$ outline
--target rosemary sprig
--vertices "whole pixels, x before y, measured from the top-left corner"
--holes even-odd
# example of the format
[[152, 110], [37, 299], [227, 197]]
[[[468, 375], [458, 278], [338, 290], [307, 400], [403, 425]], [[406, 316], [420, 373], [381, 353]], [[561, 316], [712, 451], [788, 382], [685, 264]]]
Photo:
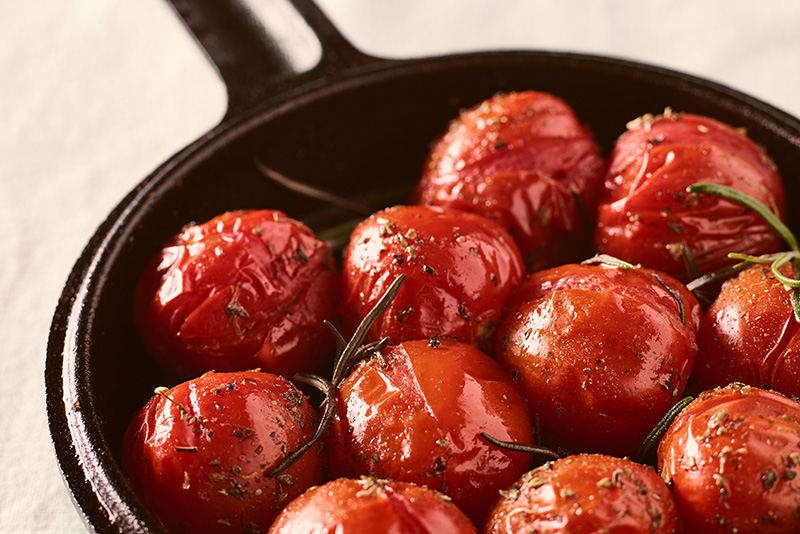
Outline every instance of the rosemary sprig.
[[690, 193], [701, 193], [726, 199], [739, 204], [755, 212], [780, 235], [793, 251], [799, 251], [798, 243], [795, 237], [789, 228], [765, 205], [753, 197], [735, 189], [724, 185], [703, 182], [699, 182], [688, 187], [687, 190]]
[[609, 255], [603, 254], [598, 254], [580, 263], [584, 265], [605, 265], [618, 268], [625, 270], [631, 270], [637, 268], [634, 265]]
[[693, 399], [690, 395], [679, 401], [668, 411], [651, 431], [642, 443], [637, 455], [636, 461], [643, 464], [648, 462], [652, 457], [654, 451], [657, 447], [662, 437], [674, 420], [679, 414]]
[[269, 473], [269, 477], [277, 477], [292, 465], [318, 441], [326, 434], [335, 417], [336, 395], [337, 387], [346, 376], [353, 365], [366, 355], [380, 350], [389, 343], [389, 337], [364, 345], [364, 340], [371, 327], [388, 308], [398, 293], [405, 279], [405, 275], [401, 274], [392, 283], [381, 298], [364, 318], [349, 342], [345, 343], [344, 338], [332, 324], [326, 321], [328, 325], [334, 332], [336, 339], [338, 356], [335, 363], [331, 382], [317, 375], [311, 375], [299, 373], [293, 376], [293, 380], [313, 386], [325, 394], [325, 398], [323, 402], [324, 408], [323, 414], [313, 436], [300, 447], [291, 453], [276, 467]]
[[502, 441], [487, 434], [481, 431], [480, 436], [493, 445], [504, 449], [513, 451], [539, 455], [549, 459], [558, 459], [561, 457], [555, 450], [536, 444], [532, 445], [506, 441]]
[[[733, 188], [718, 184], [701, 182], [692, 185], [687, 188], [688, 193], [701, 193], [719, 197], [739, 204], [751, 210], [761, 217], [765, 222], [777, 232], [790, 248], [790, 252], [786, 252], [776, 255], [768, 255], [760, 257], [755, 257], [738, 254], [737, 255], [729, 254], [730, 258], [739, 259], [744, 258], [747, 265], [740, 270], [759, 263], [771, 263], [771, 271], [780, 282], [794, 291], [791, 300], [795, 320], [800, 323], [800, 280], [786, 276], [780, 272], [780, 268], [790, 262], [795, 274], [800, 273], [800, 247], [796, 238], [792, 232], [779, 218], [776, 214], [765, 205], [753, 197]], [[709, 282], [705, 280], [702, 285]]]

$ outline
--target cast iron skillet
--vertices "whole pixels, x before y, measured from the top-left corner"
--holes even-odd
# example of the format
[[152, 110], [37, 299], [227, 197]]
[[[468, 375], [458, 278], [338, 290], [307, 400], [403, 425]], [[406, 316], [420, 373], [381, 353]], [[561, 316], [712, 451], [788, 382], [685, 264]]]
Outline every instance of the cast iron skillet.
[[[65, 480], [88, 527], [98, 532], [165, 532], [132, 493], [117, 466], [122, 434], [130, 418], [159, 385], [175, 385], [147, 357], [131, 320], [133, 288], [142, 269], [164, 240], [190, 221], [201, 221], [235, 208], [279, 208], [317, 230], [354, 217], [352, 213], [300, 195], [264, 179], [254, 168], [254, 155], [280, 172], [376, 209], [405, 200], [420, 172], [428, 146], [458, 111], [500, 91], [531, 89], [549, 91], [564, 98], [593, 129], [606, 155], [628, 121], [645, 113], [657, 113], [670, 105], [674, 110], [704, 114], [746, 129], [751, 137], [766, 147], [783, 174], [789, 199], [797, 197], [800, 186], [800, 121], [776, 109], [728, 88], [692, 76], [617, 59], [550, 52], [491, 52], [405, 61], [388, 61], [367, 56], [352, 48], [310, 0], [264, 0], [259, 14], [237, 0], [170, 0], [215, 63], [229, 90], [229, 111], [218, 126], [170, 159], [142, 182], [111, 212], [84, 250], [68, 280], [54, 316], [48, 347], [45, 376], [48, 416], [54, 446]], [[797, 231], [799, 213], [790, 211], [790, 225]]]

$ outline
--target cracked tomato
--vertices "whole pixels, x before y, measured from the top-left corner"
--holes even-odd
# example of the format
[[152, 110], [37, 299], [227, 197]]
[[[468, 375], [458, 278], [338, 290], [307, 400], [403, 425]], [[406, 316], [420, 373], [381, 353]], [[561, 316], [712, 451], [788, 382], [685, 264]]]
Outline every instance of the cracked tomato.
[[547, 463], [527, 473], [509, 489], [503, 492], [491, 511], [481, 530], [482, 534], [575, 533], [600, 533], [623, 532], [627, 534], [678, 534], [682, 531], [675, 501], [668, 486], [653, 469], [626, 459], [598, 454], [584, 454], [571, 456]]
[[800, 532], [800, 404], [778, 393], [739, 384], [705, 392], [683, 409], [669, 427], [658, 447], [658, 466], [663, 478], [672, 484], [682, 522], [687, 532], [701, 532], [709, 534], [786, 534]]
[[317, 369], [333, 347], [334, 339], [323, 321], [335, 319], [341, 282], [330, 247], [314, 235], [307, 227], [277, 210], [230, 211], [200, 225], [190, 225], [167, 243], [146, 268], [137, 288], [134, 316], [147, 346], [162, 361], [188, 376], [196, 376], [208, 370], [233, 371], [257, 368], [290, 377], [299, 371], [309, 372]]
[[[755, 265], [724, 283], [718, 296], [704, 315], [698, 336], [698, 355], [695, 367], [694, 388], [701, 391], [724, 386], [732, 382], [738, 382], [762, 388], [776, 390], [787, 395], [800, 396], [800, 325], [795, 317], [791, 301], [792, 290], [777, 279], [768, 265]], [[795, 276], [791, 265], [787, 264], [780, 270], [784, 275]]]
[[423, 485], [445, 493], [474, 520], [479, 521], [498, 492], [508, 486], [530, 467], [532, 460], [530, 454], [503, 449], [482, 438], [481, 432], [499, 440], [527, 444], [534, 443], [534, 430], [525, 400], [504, 371], [492, 358], [466, 343], [433, 338], [390, 346], [357, 365], [338, 388], [336, 413], [328, 439], [331, 472], [335, 476], [353, 477], [369, 475]]
[[[701, 181], [731, 187], [758, 200], [775, 211], [782, 219], [785, 215], [783, 186], [775, 166], [763, 149], [739, 130], [710, 118], [689, 114], [667, 113], [660, 116], [646, 116], [629, 124], [629, 129], [619, 138], [609, 159], [609, 166], [600, 196], [594, 243], [597, 250], [635, 264], [663, 271], [685, 282], [697, 275], [711, 272], [736, 263], [727, 256], [731, 252], [760, 255], [779, 251], [782, 244], [778, 234], [757, 214], [732, 201], [699, 193], [687, 193], [686, 188]], [[687, 272], [686, 262], [696, 265], [696, 273]]]
[[378, 212], [359, 224], [352, 233], [349, 244], [344, 253], [343, 268], [344, 287], [341, 313], [345, 330], [351, 334], [398, 275], [405, 274], [406, 278], [402, 288], [386, 312], [372, 327], [368, 339], [375, 340], [388, 336], [393, 343], [431, 337], [457, 339], [481, 348], [491, 349], [494, 331], [511, 292], [524, 275], [524, 266], [517, 246], [501, 226], [485, 217], [448, 208], [425, 206], [395, 206]]
[[599, 452], [618, 455], [634, 455], [649, 432], [669, 409], [680, 399], [692, 369], [697, 348], [696, 333], [702, 313], [698, 302], [685, 286], [668, 275], [647, 269], [580, 264], [563, 266], [531, 274], [514, 295], [507, 314], [497, 333], [496, 359], [511, 373], [539, 419], [545, 446], [565, 448], [574, 452]]
[[499, 222], [512, 234], [528, 266], [537, 269], [582, 259], [587, 255], [589, 237], [587, 231], [594, 219], [597, 191], [601, 183], [605, 165], [592, 133], [582, 125], [569, 105], [554, 95], [536, 90], [498, 94], [465, 112], [452, 122], [446, 134], [436, 142], [425, 164], [421, 179], [412, 197], [414, 203], [446, 206], [481, 214]]
[[280, 514], [268, 534], [302, 534], [327, 532], [341, 534], [424, 534], [431, 533], [454, 534], [475, 534], [476, 530], [465, 514], [440, 493], [420, 486], [400, 482], [364, 477], [359, 480], [349, 479], [338, 479], [321, 486], [311, 489], [290, 503]]
[[325, 460], [320, 447], [311, 448], [294, 464], [277, 476], [270, 476], [270, 472], [311, 437], [315, 429], [317, 414], [304, 396], [292, 383], [275, 374], [251, 371], [231, 373], [208, 373], [169, 389], [163, 388], [134, 416], [123, 439], [123, 469], [134, 490], [171, 532], [242, 533], [264, 532], [284, 505], [310, 487], [324, 482], [323, 472]]

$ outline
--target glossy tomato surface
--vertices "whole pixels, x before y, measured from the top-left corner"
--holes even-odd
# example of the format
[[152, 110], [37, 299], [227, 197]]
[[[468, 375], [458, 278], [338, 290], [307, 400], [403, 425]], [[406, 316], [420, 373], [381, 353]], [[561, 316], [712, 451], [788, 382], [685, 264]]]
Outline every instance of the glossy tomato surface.
[[597, 190], [601, 183], [605, 165], [592, 133], [579, 120], [570, 106], [559, 97], [538, 90], [499, 94], [462, 113], [436, 143], [428, 157], [413, 197], [415, 203], [447, 206], [484, 215], [499, 222], [513, 235], [528, 266], [537, 269], [583, 259], [588, 249], [587, 231], [594, 219]]
[[609, 159], [609, 166], [600, 198], [594, 243], [597, 250], [637, 264], [664, 271], [684, 281], [688, 281], [683, 248], [687, 247], [701, 275], [735, 263], [726, 256], [734, 252], [756, 255], [777, 252], [781, 246], [780, 238], [758, 215], [733, 202], [697, 193], [687, 193], [686, 188], [699, 181], [729, 186], [749, 195], [771, 208], [783, 219], [784, 213], [784, 191], [776, 167], [762, 148], [737, 129], [707, 117], [669, 112], [656, 117], [646, 116], [630, 124], [628, 130], [620, 136]]
[[160, 359], [190, 377], [209, 370], [232, 371], [257, 368], [291, 377], [296, 371], [315, 371], [333, 346], [333, 339], [323, 321], [335, 319], [341, 282], [330, 248], [302, 224], [275, 210], [228, 212], [199, 225], [190, 225], [168, 242], [149, 264], [138, 285], [135, 306], [135, 319], [146, 344]]
[[499, 440], [530, 444], [534, 442], [534, 433], [526, 402], [509, 377], [495, 361], [470, 345], [460, 342], [433, 339], [413, 341], [390, 347], [358, 365], [341, 385], [337, 394], [337, 413], [328, 439], [331, 470], [334, 476], [354, 477], [370, 475], [424, 485], [447, 494], [474, 520], [480, 520], [499, 490], [508, 486], [531, 466], [532, 458], [529, 454], [504, 450], [486, 441], [480, 434], [484, 432]]
[[485, 217], [448, 208], [424, 206], [396, 206], [378, 212], [361, 223], [354, 231], [344, 255], [343, 271], [344, 283], [342, 314], [345, 330], [351, 333], [399, 274], [407, 275], [403, 286], [387, 311], [371, 330], [371, 339], [389, 337], [393, 343], [430, 337], [457, 339], [481, 348], [491, 348], [493, 335], [511, 291], [524, 275], [524, 266], [517, 246], [502, 227]]
[[659, 444], [658, 463], [663, 478], [671, 483], [686, 532], [786, 534], [800, 532], [800, 478], [796, 477], [800, 469], [800, 404], [777, 393], [739, 384], [705, 392], [685, 408], [673, 422]]
[[[723, 284], [719, 295], [704, 315], [698, 337], [699, 349], [695, 372], [695, 389], [701, 391], [737, 382], [778, 391], [787, 395], [800, 396], [800, 325], [795, 318], [791, 302], [792, 290], [776, 279], [769, 265], [755, 265]], [[791, 265], [782, 267], [783, 275], [794, 276]]]
[[477, 531], [466, 515], [441, 493], [416, 485], [366, 477], [359, 480], [339, 478], [319, 487], [311, 489], [290, 503], [280, 514], [268, 534], [300, 534], [317, 533], [362, 534], [473, 534]]
[[481, 528], [482, 534], [520, 534], [537, 533], [560, 534], [620, 533], [629, 534], [677, 534], [682, 532], [675, 501], [667, 485], [652, 469], [626, 459], [597, 454], [571, 456], [547, 463], [527, 473], [508, 490], [503, 492]]
[[215, 373], [210, 372], [154, 396], [134, 417], [124, 437], [123, 469], [136, 493], [152, 510], [171, 532], [249, 533], [266, 531], [282, 506], [311, 486], [323, 483], [324, 456], [319, 447], [312, 448], [283, 473], [275, 477], [268, 476], [288, 455], [306, 442], [314, 432], [317, 415], [303, 394], [284, 378], [273, 374], [257, 372]]
[[496, 358], [504, 365], [528, 399], [532, 411], [538, 414], [545, 445], [565, 448], [574, 452], [601, 452], [622, 455], [635, 454], [645, 437], [671, 406], [680, 399], [692, 369], [697, 348], [696, 333], [702, 311], [695, 298], [681, 283], [665, 274], [645, 269], [625, 269], [600, 265], [579, 265], [571, 264], [531, 274], [514, 295], [508, 314], [498, 330]]

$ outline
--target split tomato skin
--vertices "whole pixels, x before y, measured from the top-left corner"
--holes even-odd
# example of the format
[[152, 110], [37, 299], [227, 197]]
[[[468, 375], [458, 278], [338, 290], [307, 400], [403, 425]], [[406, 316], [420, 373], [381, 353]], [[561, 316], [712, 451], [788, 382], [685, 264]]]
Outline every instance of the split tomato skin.
[[597, 192], [606, 166], [593, 135], [579, 120], [570, 106], [554, 95], [536, 90], [497, 94], [463, 113], [451, 123], [448, 130], [434, 145], [424, 166], [421, 179], [412, 197], [414, 203], [445, 206], [481, 214], [499, 222], [512, 234], [528, 266], [532, 269], [539, 269], [585, 258], [590, 237], [585, 230], [594, 219]]
[[634, 455], [647, 435], [674, 403], [680, 399], [693, 366], [697, 349], [696, 334], [702, 312], [696, 299], [681, 283], [666, 274], [642, 268], [624, 269], [599, 265], [577, 265], [573, 264], [533, 273], [519, 288], [510, 302], [509, 310], [497, 333], [496, 358], [513, 377], [539, 419], [544, 444], [551, 447], [562, 447], [573, 452], [599, 452], [621, 456]]
[[[775, 277], [768, 265], [755, 265], [724, 283], [718, 296], [704, 315], [698, 337], [699, 350], [695, 368], [694, 387], [698, 392], [737, 382], [766, 389], [773, 389], [789, 396], [800, 396], [800, 325], [795, 318], [791, 300], [793, 291]], [[793, 269], [788, 263], [781, 270], [782, 274], [795, 277]]]
[[294, 384], [277, 375], [253, 371], [232, 373], [208, 373], [156, 395], [134, 416], [123, 438], [123, 469], [134, 490], [171, 532], [248, 533], [265, 531], [284, 505], [310, 487], [324, 482], [325, 458], [320, 447], [313, 447], [283, 473], [273, 478], [268, 474], [313, 435], [318, 415]]
[[491, 351], [493, 335], [512, 290], [523, 277], [525, 270], [518, 248], [505, 230], [496, 223], [481, 216], [448, 208], [425, 206], [395, 206], [378, 212], [359, 224], [353, 232], [343, 260], [343, 294], [341, 314], [345, 331], [351, 333], [399, 275], [406, 275], [403, 286], [385, 313], [372, 327], [368, 339], [375, 340], [388, 336], [392, 343], [433, 337], [456, 339]]
[[416, 485], [367, 477], [358, 480], [341, 478], [311, 489], [287, 505], [269, 530], [269, 534], [301, 534], [330, 532], [340, 534], [418, 534], [429, 533], [476, 534], [476, 529], [465, 514], [441, 493]]
[[196, 376], [209, 370], [233, 371], [257, 368], [290, 377], [299, 371], [311, 372], [317, 369], [333, 347], [334, 339], [322, 321], [336, 318], [341, 281], [330, 247], [318, 238], [304, 225], [275, 210], [244, 210], [225, 213], [202, 224], [190, 225], [170, 240], [148, 265], [137, 286], [134, 316], [145, 343], [162, 362], [186, 376]]
[[598, 454], [580, 454], [549, 462], [527, 473], [507, 491], [503, 491], [480, 530], [482, 534], [525, 534], [533, 532], [545, 532], [555, 534], [570, 534], [612, 532], [623, 532], [627, 534], [680, 534], [682, 530], [675, 500], [665, 482], [650, 468], [626, 459]]
[[686, 532], [759, 534], [786, 534], [800, 531], [800, 478], [796, 476], [800, 470], [800, 404], [778, 393], [740, 384], [704, 392], [684, 409], [673, 422], [660, 442], [658, 450], [658, 466], [663, 478], [671, 483]]
[[776, 252], [782, 247], [777, 233], [755, 213], [731, 201], [698, 193], [687, 193], [686, 188], [700, 181], [728, 186], [753, 197], [773, 210], [783, 219], [785, 215], [783, 186], [775, 166], [763, 149], [738, 130], [714, 119], [691, 114], [670, 112], [657, 117], [647, 116], [633, 122], [619, 138], [609, 159], [609, 166], [600, 195], [597, 224], [593, 239], [596, 250], [630, 262], [663, 271], [685, 282], [689, 280], [682, 247], [688, 247], [701, 275], [736, 263], [726, 256], [732, 252], [758, 255]]
[[503, 370], [493, 359], [471, 346], [461, 342], [434, 339], [412, 341], [389, 347], [373, 357], [358, 364], [337, 391], [337, 409], [328, 440], [331, 473], [335, 476], [352, 477], [368, 475], [423, 485], [445, 493], [476, 522], [480, 520], [499, 490], [508, 486], [530, 467], [532, 460], [530, 454], [510, 451], [491, 444], [479, 434], [483, 432], [499, 440], [527, 444], [534, 443], [534, 432], [526, 401]]

